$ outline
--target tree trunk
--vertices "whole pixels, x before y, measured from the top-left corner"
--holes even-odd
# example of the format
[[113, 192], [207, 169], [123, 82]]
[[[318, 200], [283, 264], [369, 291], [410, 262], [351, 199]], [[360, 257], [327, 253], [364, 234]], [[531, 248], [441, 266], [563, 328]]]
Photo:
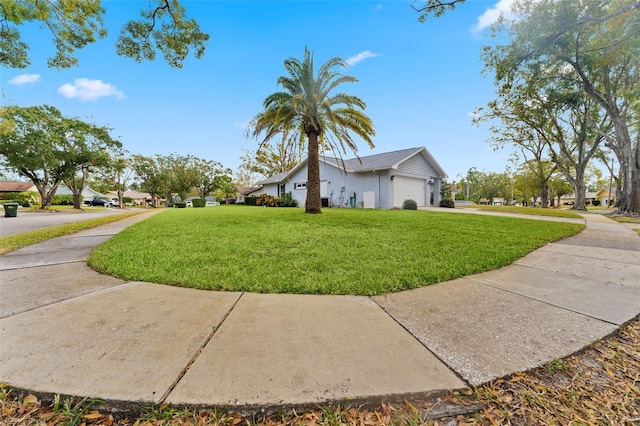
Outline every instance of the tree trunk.
[[73, 193], [73, 197], [74, 209], [81, 209], [81, 199], [82, 195], [81, 193], [74, 190]]
[[321, 214], [320, 182], [318, 134], [311, 130], [307, 135], [309, 140], [308, 145], [308, 175], [306, 189], [307, 189], [307, 193], [305, 205], [305, 213], [314, 214]]
[[47, 191], [45, 187], [44, 186], [36, 185], [40, 198], [40, 209], [45, 209], [47, 205], [50, 201], [51, 200], [47, 198]]
[[40, 196], [41, 202], [40, 209], [45, 209], [52, 204], [52, 200], [54, 195], [57, 190], [59, 183], [56, 183], [52, 188], [48, 189], [46, 184], [35, 184]]
[[576, 179], [572, 182], [574, 189], [574, 204], [572, 208], [573, 210], [577, 210], [586, 211], [585, 197], [586, 193], [586, 186], [584, 182], [584, 170], [576, 170]]
[[622, 190], [618, 192], [618, 197], [617, 204], [619, 212], [625, 214], [640, 213], [640, 132], [637, 139], [639, 139], [633, 152], [628, 153], [629, 161], [619, 161], [623, 178], [621, 179], [623, 184]]
[[548, 207], [549, 201], [549, 200], [548, 177], [547, 179], [542, 181], [541, 186], [541, 192], [540, 196], [541, 200], [541, 207], [546, 208]]

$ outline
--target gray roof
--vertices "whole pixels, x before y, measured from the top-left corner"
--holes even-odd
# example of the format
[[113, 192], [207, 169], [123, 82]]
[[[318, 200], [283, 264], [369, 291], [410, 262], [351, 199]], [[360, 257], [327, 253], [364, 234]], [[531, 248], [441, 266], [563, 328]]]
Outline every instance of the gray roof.
[[[320, 161], [352, 173], [395, 168], [401, 163], [411, 157], [421, 152], [427, 157], [437, 171], [438, 171], [445, 177], [447, 176], [439, 165], [426, 149], [425, 147], [412, 148], [360, 157], [342, 160], [338, 158], [320, 155]], [[290, 175], [305, 164], [307, 160], [305, 160], [289, 171], [280, 173], [257, 183], [263, 185], [278, 183], [285, 181]]]
[[[344, 160], [344, 168], [350, 172], [358, 172], [376, 170], [383, 170], [392, 168], [403, 161], [425, 148], [419, 147], [377, 154]], [[321, 157], [321, 161], [343, 168], [343, 162], [339, 159], [331, 157]]]
[[291, 171], [295, 170], [295, 168], [292, 170], [280, 173], [276, 175], [270, 177], [264, 180], [257, 182], [258, 185], [263, 185], [282, 182], [288, 176]]

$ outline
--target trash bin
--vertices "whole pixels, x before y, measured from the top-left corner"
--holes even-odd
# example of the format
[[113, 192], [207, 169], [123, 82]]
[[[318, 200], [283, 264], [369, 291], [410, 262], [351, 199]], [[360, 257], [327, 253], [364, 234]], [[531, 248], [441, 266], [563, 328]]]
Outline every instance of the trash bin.
[[17, 217], [17, 213], [19, 204], [17, 203], [7, 203], [3, 204], [5, 212], [5, 217]]

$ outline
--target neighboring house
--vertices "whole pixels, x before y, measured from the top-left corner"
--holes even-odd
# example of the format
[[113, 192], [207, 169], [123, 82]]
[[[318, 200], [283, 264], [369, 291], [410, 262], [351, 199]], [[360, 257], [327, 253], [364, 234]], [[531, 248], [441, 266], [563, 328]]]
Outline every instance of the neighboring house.
[[31, 192], [38, 192], [36, 186], [31, 182], [26, 182], [4, 181], [0, 181], [0, 195], [8, 193]]
[[[443, 179], [447, 177], [444, 171], [424, 146], [344, 160], [320, 155], [321, 198], [323, 206], [378, 208], [388, 209], [402, 207], [403, 202], [408, 199], [413, 199], [419, 206], [438, 205], [440, 201], [440, 191]], [[304, 206], [306, 201], [307, 167], [307, 158], [289, 171], [274, 176], [257, 183], [263, 187], [261, 192], [278, 197], [290, 191], [299, 206]]]
[[609, 190], [604, 188], [596, 192], [596, 199], [600, 201], [600, 206], [615, 206], [616, 202], [616, 188], [612, 186], [611, 190], [611, 194], [609, 194]]
[[[90, 201], [96, 198], [108, 198], [108, 196], [94, 190], [87, 186], [86, 186], [81, 193], [82, 197], [81, 203], [84, 203], [86, 201]], [[60, 185], [56, 191], [56, 195], [73, 195], [73, 192], [68, 187], [64, 185]]]
[[[0, 182], [0, 194], [3, 194], [13, 192], [34, 192], [38, 193], [36, 186], [31, 182]], [[93, 190], [86, 186], [82, 192], [83, 200], [91, 200], [95, 197], [105, 197], [105, 195]], [[56, 195], [73, 195], [72, 191], [67, 186], [60, 184], [56, 190]]]
[[[216, 206], [221, 204], [216, 200], [216, 197], [212, 196], [206, 196], [205, 198], [206, 202], [206, 206]], [[190, 196], [185, 199], [185, 202], [189, 208], [193, 206], [192, 200], [195, 198], [201, 198], [198, 196]]]
[[[608, 190], [602, 189], [596, 192], [585, 192], [585, 206], [593, 205], [596, 200], [599, 202], [595, 204], [607, 206]], [[575, 195], [576, 194], [572, 193], [561, 196], [560, 200], [561, 206], [570, 206], [574, 205], [575, 201]], [[615, 205], [615, 188], [612, 188], [612, 195], [614, 195], [614, 198], [611, 205]]]
[[[140, 206], [151, 205], [152, 198], [151, 194], [133, 191], [123, 191], [123, 198], [131, 198], [132, 202], [131, 203], [135, 206]], [[107, 191], [107, 196], [112, 199], [118, 199], [117, 191]], [[160, 197], [156, 196], [157, 204], [159, 206], [162, 200]]]
[[255, 196], [259, 195], [263, 193], [262, 186], [250, 187], [243, 187], [237, 186], [236, 188], [238, 192], [236, 199], [236, 204], [243, 204], [245, 196]]

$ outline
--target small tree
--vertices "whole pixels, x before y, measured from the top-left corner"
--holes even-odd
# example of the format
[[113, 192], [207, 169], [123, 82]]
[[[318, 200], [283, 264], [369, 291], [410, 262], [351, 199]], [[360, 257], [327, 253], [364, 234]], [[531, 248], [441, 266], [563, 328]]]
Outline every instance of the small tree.
[[230, 180], [224, 180], [221, 184], [217, 192], [219, 196], [224, 198], [227, 204], [230, 204], [230, 200], [238, 194], [237, 189], [233, 182], [229, 179]]

